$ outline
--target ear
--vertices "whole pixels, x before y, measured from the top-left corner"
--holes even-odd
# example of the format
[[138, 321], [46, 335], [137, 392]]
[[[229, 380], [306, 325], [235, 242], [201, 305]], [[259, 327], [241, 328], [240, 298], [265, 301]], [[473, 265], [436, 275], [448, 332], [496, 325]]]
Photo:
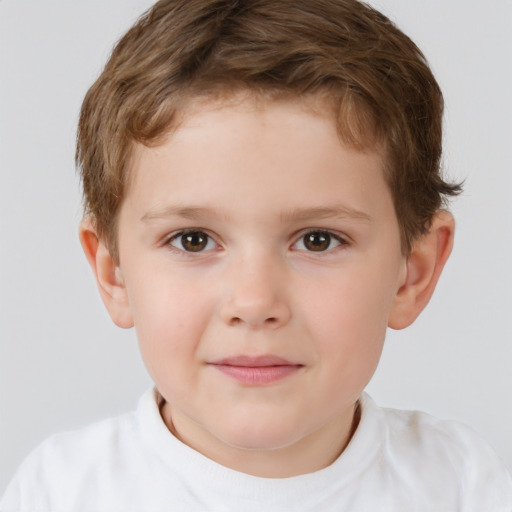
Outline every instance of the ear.
[[80, 225], [79, 236], [81, 244], [87, 259], [93, 271], [101, 297], [114, 323], [118, 326], [124, 328], [130, 328], [134, 325], [129, 303], [127, 292], [119, 265], [113, 259], [106, 245], [97, 234], [92, 221], [86, 218]]
[[429, 231], [414, 243], [410, 254], [405, 262], [406, 268], [405, 277], [398, 290], [388, 322], [388, 326], [394, 329], [402, 329], [413, 323], [428, 303], [433, 293], [444, 266], [451, 252], [453, 244], [455, 223], [452, 215], [448, 211], [441, 210], [436, 213]]

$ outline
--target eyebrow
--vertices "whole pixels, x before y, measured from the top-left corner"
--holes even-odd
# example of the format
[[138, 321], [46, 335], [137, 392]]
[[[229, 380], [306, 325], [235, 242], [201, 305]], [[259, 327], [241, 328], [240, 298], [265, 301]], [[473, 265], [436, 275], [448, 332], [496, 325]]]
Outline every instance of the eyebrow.
[[[342, 205], [335, 205], [327, 207], [319, 207], [299, 208], [281, 213], [280, 218], [281, 222], [304, 222], [316, 220], [331, 219], [350, 219], [362, 221], [369, 223], [373, 220], [367, 213], [353, 208]], [[228, 216], [213, 209], [196, 206], [188, 206], [172, 205], [164, 208], [150, 211], [146, 213], [141, 217], [141, 221], [146, 222], [153, 220], [177, 217], [195, 221], [212, 218], [227, 218]]]
[[141, 217], [141, 221], [145, 222], [157, 219], [163, 219], [171, 217], [178, 217], [193, 220], [197, 220], [218, 215], [215, 211], [208, 208], [191, 206], [189, 207], [172, 205], [158, 210], [149, 211]]
[[281, 221], [298, 221], [303, 222], [312, 220], [333, 219], [349, 219], [360, 220], [369, 223], [373, 220], [367, 213], [353, 208], [342, 205], [333, 205], [335, 206], [323, 207], [299, 208], [288, 212], [284, 212], [281, 216]]

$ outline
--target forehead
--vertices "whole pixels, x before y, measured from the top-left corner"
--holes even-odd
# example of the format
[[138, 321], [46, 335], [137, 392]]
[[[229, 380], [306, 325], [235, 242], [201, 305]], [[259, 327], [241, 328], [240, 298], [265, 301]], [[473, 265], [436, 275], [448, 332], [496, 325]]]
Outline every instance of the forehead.
[[[329, 120], [336, 129], [341, 143], [362, 151], [374, 151], [379, 152], [383, 160], [387, 159], [386, 142], [384, 135], [378, 127], [374, 113], [360, 98], [348, 92], [323, 88], [313, 93], [298, 93], [294, 90], [241, 88], [231, 87], [227, 84], [214, 85], [206, 92], [192, 90], [173, 100], [174, 106], [163, 106], [163, 111], [167, 112], [169, 122], [163, 124], [165, 128], [156, 130], [154, 135], [141, 142], [133, 141], [131, 158], [145, 146], [151, 148], [164, 144], [177, 132], [200, 119], [209, 117], [213, 121], [214, 113], [227, 110], [243, 112], [258, 112], [263, 115], [270, 112], [270, 118], [280, 112], [288, 110], [286, 115], [292, 117], [295, 112], [302, 111], [325, 121]], [[128, 165], [127, 170], [131, 170], [134, 166]]]
[[[379, 134], [371, 114], [365, 106], [350, 98], [337, 96], [326, 90], [311, 94], [298, 95], [288, 91], [262, 91], [244, 90], [226, 91], [221, 89], [218, 93], [213, 93], [182, 98], [173, 112], [172, 120], [165, 131], [146, 143], [133, 143], [127, 171], [128, 182], [132, 177], [132, 173], [138, 168], [142, 155], [153, 149], [165, 146], [184, 138], [194, 137], [194, 132], [201, 138], [212, 127], [211, 131], [217, 138], [222, 133], [236, 138], [237, 134], [233, 132], [233, 127], [227, 126], [226, 120], [229, 116], [229, 124], [234, 125], [237, 121], [242, 122], [252, 116], [251, 123], [257, 120], [260, 125], [272, 125], [286, 132], [294, 131], [301, 118], [310, 117], [309, 128], [303, 132], [306, 137], [321, 125], [337, 137], [329, 137], [326, 141], [335, 146], [339, 144], [366, 153], [375, 153], [382, 160], [382, 168], [386, 167], [387, 153], [383, 137]], [[254, 135], [242, 130], [239, 137], [245, 136], [248, 144]], [[285, 145], [286, 137], [280, 137], [276, 142]]]
[[339, 135], [332, 113], [321, 103], [303, 99], [272, 101], [256, 101], [252, 98], [229, 102], [211, 101], [197, 102], [183, 115], [178, 126], [156, 147], [136, 146], [132, 162], [132, 180], [126, 198], [142, 217], [154, 216], [156, 212], [167, 210], [216, 209], [222, 208], [228, 216], [230, 211], [244, 212], [256, 219], [256, 213], [264, 209], [286, 218], [287, 212], [302, 206], [311, 210], [324, 208], [324, 203], [341, 206], [341, 210], [363, 213], [363, 218], [365, 209], [387, 208], [391, 203], [383, 175], [380, 150], [359, 150], [344, 144]]

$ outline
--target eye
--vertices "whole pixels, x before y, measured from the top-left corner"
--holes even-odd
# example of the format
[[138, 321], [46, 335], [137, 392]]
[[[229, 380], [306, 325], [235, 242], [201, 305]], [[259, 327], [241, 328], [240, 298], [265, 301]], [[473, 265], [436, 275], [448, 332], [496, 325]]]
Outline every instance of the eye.
[[187, 252], [202, 252], [214, 249], [218, 246], [211, 237], [203, 231], [199, 230], [186, 230], [178, 233], [171, 238], [168, 243], [175, 248]]
[[328, 231], [322, 230], [313, 230], [315, 231], [310, 231], [305, 234], [294, 244], [293, 248], [296, 250], [302, 250], [316, 252], [326, 252], [347, 243], [340, 237]]

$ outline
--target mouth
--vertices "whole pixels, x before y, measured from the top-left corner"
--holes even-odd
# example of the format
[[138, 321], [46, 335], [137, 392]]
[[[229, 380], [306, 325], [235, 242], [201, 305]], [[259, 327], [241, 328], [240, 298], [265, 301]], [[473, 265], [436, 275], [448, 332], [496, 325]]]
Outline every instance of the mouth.
[[260, 386], [274, 383], [292, 375], [298, 372], [304, 365], [295, 363], [273, 355], [268, 355], [256, 357], [245, 356], [241, 355], [222, 359], [208, 363], [210, 366], [242, 384], [248, 386]]

